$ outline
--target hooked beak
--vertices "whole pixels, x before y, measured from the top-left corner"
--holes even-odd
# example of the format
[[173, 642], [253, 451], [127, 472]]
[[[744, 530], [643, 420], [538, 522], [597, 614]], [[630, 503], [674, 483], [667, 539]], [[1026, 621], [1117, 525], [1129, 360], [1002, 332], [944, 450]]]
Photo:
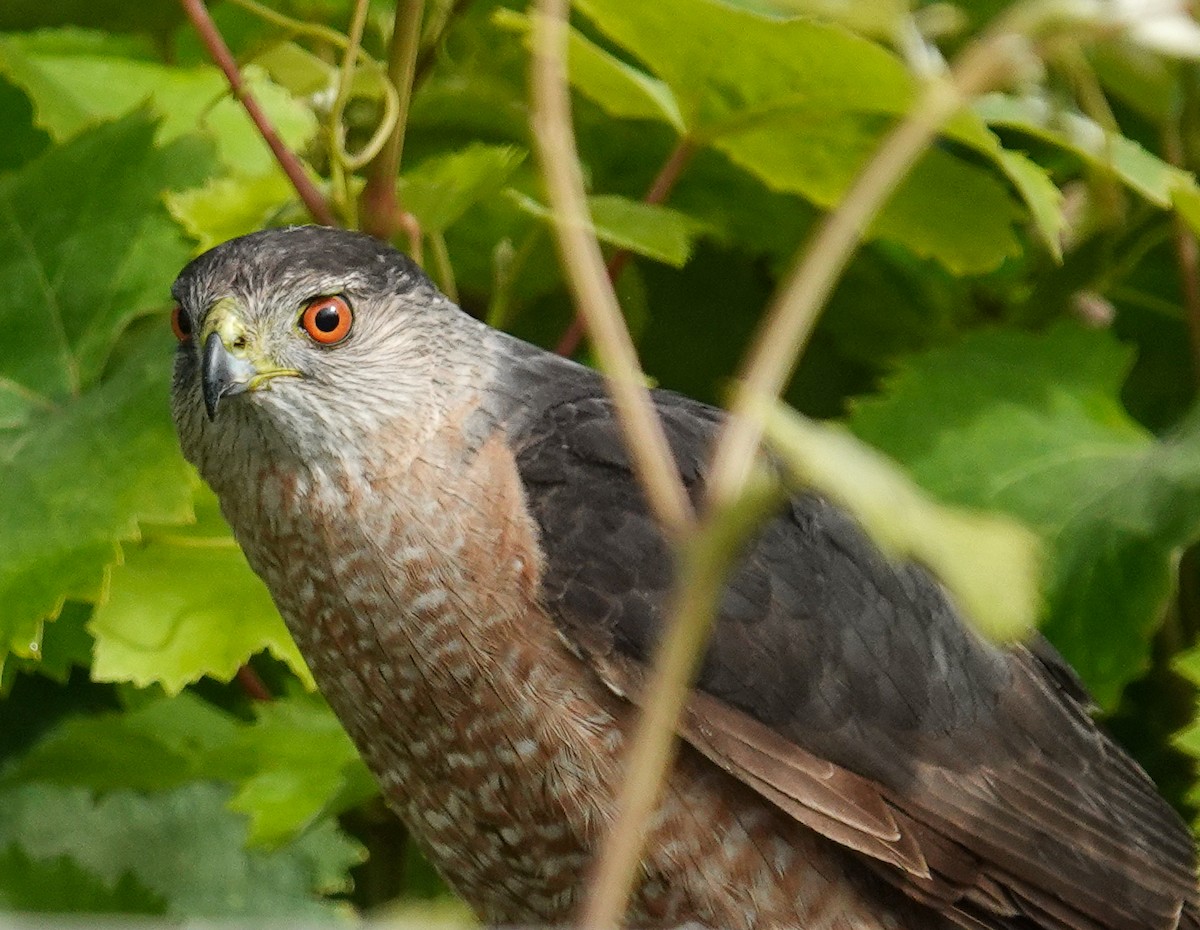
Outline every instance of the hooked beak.
[[208, 313], [202, 333], [201, 384], [206, 411], [210, 421], [215, 418], [219, 405], [224, 398], [260, 389], [270, 380], [282, 376], [301, 377], [301, 372], [295, 369], [282, 368], [258, 348], [257, 342], [244, 326], [239, 305], [233, 298], [225, 298], [215, 303]]
[[214, 418], [222, 398], [248, 391], [260, 373], [257, 367], [247, 359], [233, 355], [226, 346], [219, 333], [213, 332], [208, 335], [203, 347], [201, 371], [202, 390], [206, 411], [211, 422]]

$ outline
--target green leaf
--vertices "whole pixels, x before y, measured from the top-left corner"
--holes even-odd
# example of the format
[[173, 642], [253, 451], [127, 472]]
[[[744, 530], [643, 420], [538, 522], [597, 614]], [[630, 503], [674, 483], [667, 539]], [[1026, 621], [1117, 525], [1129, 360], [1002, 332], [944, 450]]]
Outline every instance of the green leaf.
[[1036, 229], [1047, 249], [1057, 262], [1062, 260], [1062, 237], [1067, 225], [1062, 208], [1063, 194], [1042, 168], [1022, 153], [1002, 148], [998, 155], [999, 161], [1009, 179], [1020, 194], [1028, 207]]
[[[679, 104], [689, 136], [714, 146], [778, 191], [796, 193], [827, 209], [838, 202], [878, 146], [889, 124], [886, 117], [904, 114], [914, 99], [916, 84], [901, 61], [886, 50], [838, 26], [801, 19], [779, 20], [710, 0], [629, 5], [615, 0], [580, 0], [579, 7], [606, 35], [641, 59], [669, 86]], [[1012, 227], [1016, 214], [1005, 187], [990, 173], [936, 148], [925, 155], [876, 219], [868, 234], [898, 242], [920, 255], [934, 257], [959, 274], [991, 271], [1019, 249]], [[945, 132], [1000, 163], [1000, 146], [978, 118], [966, 112], [952, 121]], [[1034, 182], [1024, 176], [1022, 194]]]
[[9, 650], [25, 656], [38, 654], [42, 619], [56, 615], [66, 597], [90, 599], [98, 595], [104, 568], [116, 558], [116, 541], [136, 536], [139, 519], [176, 520], [186, 517], [189, 488], [164, 404], [168, 380], [165, 339], [140, 336], [97, 386], [118, 337], [132, 319], [164, 305], [169, 282], [188, 250], [158, 203], [162, 188], [198, 183], [207, 169], [209, 156], [192, 140], [180, 140], [163, 149], [153, 147], [154, 125], [145, 114], [135, 114], [116, 123], [99, 126], [47, 152], [0, 182], [0, 285], [9, 297], [0, 308], [0, 324], [10, 335], [0, 346], [0, 458], [6, 473], [0, 485], [0, 603], [0, 662]]
[[142, 687], [157, 683], [170, 695], [207, 675], [228, 682], [251, 656], [265, 649], [286, 664], [311, 688], [313, 681], [264, 584], [254, 575], [219, 512], [215, 496], [201, 488], [195, 502], [196, 522], [188, 527], [146, 528], [140, 542], [124, 545], [124, 562], [111, 570], [107, 598], [96, 609], [88, 629], [96, 639], [93, 679], [101, 681], [128, 681]]
[[970, 512], [938, 505], [921, 492], [895, 465], [844, 430], [806, 419], [780, 404], [765, 411], [767, 437], [797, 482], [818, 491], [843, 506], [887, 555], [898, 561], [910, 561], [924, 566], [946, 586], [952, 597], [979, 631], [996, 641], [1021, 639], [1034, 629], [1042, 605], [1039, 587], [1039, 547], [1037, 537], [1017, 522], [1001, 516]]
[[222, 761], [236, 771], [248, 772], [229, 806], [250, 816], [250, 843], [272, 846], [290, 839], [314, 822], [364, 802], [379, 791], [338, 720], [323, 701], [294, 699], [259, 705], [256, 723], [209, 761], [213, 771], [221, 771]]
[[41, 862], [67, 856], [111, 887], [130, 873], [142, 887], [166, 901], [166, 914], [175, 918], [238, 918], [314, 920], [331, 916], [332, 907], [317, 897], [318, 885], [329, 885], [328, 862], [308, 848], [284, 848], [273, 852], [245, 850], [246, 826], [243, 817], [226, 809], [227, 792], [212, 784], [193, 783], [173, 791], [144, 795], [121, 790], [96, 800], [86, 790], [31, 784], [0, 792], [0, 849], [17, 843], [28, 858]]
[[143, 887], [130, 875], [124, 875], [113, 885], [103, 881], [66, 856], [45, 860], [36, 860], [28, 858], [16, 844], [0, 851], [0, 911], [6, 910], [30, 913], [117, 914], [161, 915], [167, 911], [164, 900]]
[[1173, 585], [1176, 550], [1200, 536], [1200, 425], [1195, 422], [1168, 440], [1156, 440], [1127, 416], [1118, 399], [1131, 355], [1108, 334], [1062, 325], [1041, 336], [1000, 330], [975, 334], [957, 345], [915, 357], [889, 382], [881, 396], [859, 402], [850, 420], [855, 432], [907, 466], [919, 484], [950, 503], [1011, 513], [1041, 534], [1047, 555], [1047, 633], [1083, 676], [1103, 706], [1113, 707], [1123, 686], [1147, 666], [1150, 638], [1157, 629]]
[[44, 625], [39, 648], [34, 658], [13, 660], [14, 670], [22, 672], [39, 674], [66, 685], [74, 668], [89, 668], [95, 642], [85, 627], [91, 613], [91, 605], [68, 600], [58, 616]]
[[[993, 269], [1019, 250], [1013, 227], [1017, 211], [1004, 186], [990, 173], [938, 149], [931, 149], [920, 159], [870, 226], [866, 235], [900, 243], [918, 255], [935, 258], [957, 274], [982, 273]], [[713, 145], [778, 192], [797, 193], [825, 209], [837, 205], [875, 150], [881, 137], [878, 119], [821, 110], [793, 109], [741, 130], [726, 132], [714, 140]]]
[[260, 176], [229, 176], [211, 179], [202, 187], [166, 195], [166, 205], [171, 214], [197, 242], [198, 250], [204, 251], [230, 239], [270, 226], [286, 207], [296, 200], [296, 191], [282, 171], [276, 170]]
[[5, 143], [0, 149], [0, 172], [15, 170], [43, 152], [50, 144], [49, 134], [34, 125], [32, 105], [27, 96], [16, 86], [0, 76], [0, 126], [5, 126]]
[[335, 85], [339, 73], [336, 67], [293, 42], [285, 42], [273, 46], [255, 58], [255, 64], [264, 69], [276, 83], [298, 97], [302, 97], [317, 93]]
[[443, 232], [456, 222], [471, 206], [497, 194], [517, 167], [524, 161], [527, 153], [515, 146], [498, 146], [473, 143], [460, 151], [427, 159], [400, 177], [398, 188], [401, 204], [417, 218], [423, 232], [427, 234]]
[[[157, 139], [163, 143], [194, 132], [211, 137], [221, 162], [232, 170], [254, 176], [264, 174], [274, 168], [274, 158], [239, 102], [231, 97], [224, 76], [214, 67], [183, 68], [92, 52], [43, 51], [27, 39], [13, 35], [0, 37], [0, 72], [25, 91], [34, 102], [38, 124], [59, 140], [68, 139], [91, 125], [129, 113], [147, 102], [162, 119]], [[316, 132], [317, 122], [312, 110], [292, 97], [287, 91], [270, 81], [261, 68], [250, 66], [243, 71], [249, 91], [261, 105], [287, 146], [301, 149]]]
[[1080, 114], [1055, 107], [1043, 99], [999, 94], [990, 94], [976, 101], [973, 110], [991, 125], [1017, 130], [1068, 151], [1092, 167], [1108, 172], [1127, 187], [1161, 208], [1170, 208], [1175, 189], [1195, 189], [1196, 183], [1191, 174], [1167, 163], [1127, 137], [1106, 130], [1097, 123]]
[[0, 604], [0, 650], [28, 656], [38, 653], [42, 620], [57, 614], [66, 598], [93, 600], [99, 596], [104, 569], [118, 558], [117, 540], [136, 538], [140, 521], [167, 523], [188, 519], [191, 494], [189, 475], [180, 453], [167, 413], [169, 338], [162, 330], [142, 334], [129, 342], [128, 350], [100, 386], [39, 412], [25, 427], [0, 433], [0, 458], [6, 478], [0, 484]]
[[[619, 119], [648, 119], [667, 123], [684, 135], [686, 128], [678, 104], [667, 85], [642, 71], [627, 64], [595, 44], [573, 27], [568, 34], [568, 56], [569, 78], [572, 86], [595, 102], [609, 115]], [[505, 8], [499, 8], [494, 15], [495, 23], [522, 35], [528, 46], [531, 29], [530, 17]]]
[[319, 823], [376, 795], [379, 791], [337, 719], [322, 700], [311, 696], [287, 697], [255, 706], [256, 719], [249, 723], [234, 718], [187, 691], [174, 698], [159, 698], [130, 711], [68, 718], [6, 770], [2, 783], [8, 785], [36, 782], [101, 791], [128, 789], [157, 791], [173, 789], [194, 780], [221, 780], [235, 787], [229, 808], [250, 818], [248, 843], [269, 847], [285, 846]]
[[4, 785], [36, 782], [105, 792], [123, 789], [154, 791], [172, 789], [198, 778], [215, 777], [205, 763], [210, 754], [236, 741], [246, 726], [194, 695], [186, 693], [172, 699], [158, 699], [136, 709], [117, 713], [70, 717], [45, 736], [4, 773]]
[[633, 4], [615, 0], [577, 0], [576, 5], [604, 34], [643, 61], [674, 93], [686, 126], [702, 136], [715, 136], [726, 121], [743, 121], [754, 108], [801, 104], [815, 110], [902, 113], [911, 100], [914, 82], [899, 59], [873, 43], [833, 25], [800, 19], [782, 21], [711, 0], [670, 0]]
[[[589, 196], [587, 203], [597, 237], [603, 242], [676, 267], [683, 267], [690, 255], [693, 240], [700, 232], [707, 229], [706, 225], [674, 209], [645, 203], [614, 195]], [[549, 208], [515, 191], [510, 191], [509, 196], [523, 210], [548, 222], [552, 219]]]
[[15, 174], [0, 180], [0, 286], [9, 297], [0, 308], [0, 324], [8, 334], [0, 350], [0, 382], [11, 380], [49, 401], [85, 388], [100, 371], [117, 336], [133, 317], [165, 304], [167, 290], [177, 268], [169, 263], [179, 256], [178, 240], [158, 202], [162, 188], [194, 186], [208, 170], [207, 152], [193, 140], [182, 140], [162, 150], [152, 145], [154, 125], [144, 112], [85, 132], [67, 144], [53, 148]]

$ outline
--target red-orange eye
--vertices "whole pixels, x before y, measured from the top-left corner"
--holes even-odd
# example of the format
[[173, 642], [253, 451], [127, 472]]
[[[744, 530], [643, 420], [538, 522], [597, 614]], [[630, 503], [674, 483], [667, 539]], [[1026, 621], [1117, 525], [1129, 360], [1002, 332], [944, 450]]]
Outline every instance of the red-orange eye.
[[192, 327], [190, 319], [180, 306], [176, 305], [172, 310], [171, 321], [172, 329], [176, 337], [181, 343], [186, 342], [192, 337]]
[[351, 329], [352, 321], [352, 312], [346, 301], [337, 295], [317, 299], [307, 305], [300, 319], [300, 325], [313, 340], [324, 345], [333, 345], [345, 339]]

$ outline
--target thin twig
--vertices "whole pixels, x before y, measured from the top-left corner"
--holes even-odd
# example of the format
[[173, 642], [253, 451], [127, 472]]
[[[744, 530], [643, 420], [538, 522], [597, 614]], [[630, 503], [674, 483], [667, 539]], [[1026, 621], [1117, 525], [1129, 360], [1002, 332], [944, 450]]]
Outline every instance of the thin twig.
[[248, 89], [233, 56], [206, 8], [203, 0], [181, 0], [181, 4], [213, 61], [222, 69], [234, 95], [241, 103], [314, 220], [323, 225], [336, 227], [337, 221], [328, 203], [307, 175], [297, 157], [283, 142], [275, 128]]
[[826, 218], [774, 299], [735, 387], [731, 410], [718, 442], [707, 490], [707, 506], [719, 507], [734, 499], [758, 452], [763, 432], [762, 419], [749, 414], [755, 399], [779, 397], [793, 371], [818, 315], [869, 223], [936, 136], [942, 125], [968, 100], [992, 86], [1011, 69], [1014, 55], [1026, 48], [1023, 38], [1001, 31], [967, 49], [948, 79], [934, 78], [926, 87], [915, 107], [886, 138], [835, 210]]
[[588, 219], [584, 185], [574, 139], [565, 62], [567, 0], [538, 0], [533, 21], [532, 118], [533, 134], [553, 214], [556, 239], [577, 306], [583, 316], [606, 375], [634, 469], [646, 493], [650, 508], [669, 539], [682, 539], [692, 524], [693, 513], [657, 414], [650, 399], [631, 338], [604, 267], [600, 248]]
[[[642, 199], [643, 203], [654, 205], [664, 203], [696, 150], [695, 142], [684, 136], [678, 142], [651, 183]], [[584, 334], [583, 317], [577, 313], [553, 350], [558, 354], [569, 357], [576, 352]], [[632, 256], [630, 249], [621, 248], [614, 252], [607, 264], [606, 269], [609, 280], [615, 284]]]
[[[388, 139], [368, 168], [366, 185], [360, 198], [364, 230], [380, 238], [389, 239], [406, 226], [402, 208], [397, 199], [396, 186], [403, 151], [425, 0], [398, 0], [389, 50], [387, 76], [397, 98], [397, 115]], [[410, 242], [414, 237], [411, 227], [408, 231]], [[419, 244], [419, 228], [415, 234]]]

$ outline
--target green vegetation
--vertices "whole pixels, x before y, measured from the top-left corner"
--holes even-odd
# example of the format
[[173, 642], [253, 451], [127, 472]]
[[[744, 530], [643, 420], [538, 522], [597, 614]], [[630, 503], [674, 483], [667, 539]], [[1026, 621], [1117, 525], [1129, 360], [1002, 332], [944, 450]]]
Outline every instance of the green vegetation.
[[[250, 572], [210, 496], [179, 455], [167, 407], [172, 353], [168, 285], [198, 250], [261, 226], [309, 221], [305, 207], [174, 0], [8, 0], [0, 11], [0, 627], [0, 909], [222, 917], [318, 917], [447, 895], [380, 808], [374, 783], [321, 699], [262, 585]], [[1155, 49], [1146, 22], [1089, 44], [1086, 22], [1030, 46], [1029, 66], [953, 118], [873, 222], [815, 329], [786, 399], [889, 455], [936, 502], [1002, 515], [1005, 533], [1033, 532], [1042, 557], [1040, 626], [1079, 671], [1112, 727], [1189, 819], [1200, 800], [1195, 682], [1200, 682], [1200, 414], [1194, 409], [1200, 373], [1200, 184], [1200, 71]], [[718, 403], [773, 292], [824, 213], [837, 206], [881, 141], [921, 95], [922, 71], [984, 32], [1000, 5], [991, 0], [919, 8], [873, 2], [838, 21], [843, 5], [814, 0], [576, 0], [569, 46], [576, 129], [593, 218], [646, 371], [660, 384]], [[384, 83], [395, 4], [370, 0], [355, 74], [342, 71], [353, 0], [227, 0], [211, 10], [255, 97], [340, 223], [388, 229], [469, 312], [549, 348], [559, 344], [573, 320], [529, 132], [530, 13], [518, 2], [427, 0], [411, 105], [404, 109]], [[416, 224], [381, 212], [372, 197], [382, 161], [355, 157], [388, 135], [399, 111], [407, 129], [396, 195]], [[934, 552], [960, 545], [951, 535], [900, 551]], [[1029, 585], [1027, 565], [1007, 566], [995, 576]]]

